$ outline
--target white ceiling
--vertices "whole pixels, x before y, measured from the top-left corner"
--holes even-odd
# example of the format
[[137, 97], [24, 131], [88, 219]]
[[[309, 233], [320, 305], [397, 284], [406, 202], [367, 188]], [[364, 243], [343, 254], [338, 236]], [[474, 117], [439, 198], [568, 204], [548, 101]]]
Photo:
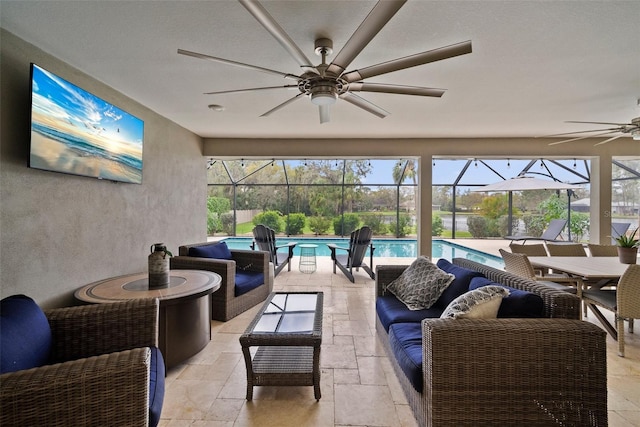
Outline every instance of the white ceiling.
[[[265, 118], [259, 116], [297, 93], [280, 90], [211, 96], [202, 92], [286, 84], [290, 82], [268, 74], [178, 55], [177, 48], [195, 51], [299, 75], [299, 66], [239, 2], [229, 1], [2, 1], [0, 12], [2, 27], [203, 137], [503, 137], [535, 136], [603, 127], [563, 123], [567, 120], [626, 122], [640, 115], [640, 1], [443, 1], [409, 0], [347, 69], [351, 70], [468, 40], [473, 41], [473, 53], [377, 77], [367, 81], [448, 89], [442, 98], [362, 93], [363, 97], [392, 113], [383, 120], [341, 100], [331, 108], [331, 122], [320, 126], [317, 108], [304, 98]], [[314, 40], [320, 36], [333, 39], [336, 54], [373, 7], [376, 1], [299, 1], [266, 1], [262, 4], [311, 60], [321, 61], [314, 53]], [[226, 110], [216, 113], [206, 107], [210, 104], [222, 104]]]

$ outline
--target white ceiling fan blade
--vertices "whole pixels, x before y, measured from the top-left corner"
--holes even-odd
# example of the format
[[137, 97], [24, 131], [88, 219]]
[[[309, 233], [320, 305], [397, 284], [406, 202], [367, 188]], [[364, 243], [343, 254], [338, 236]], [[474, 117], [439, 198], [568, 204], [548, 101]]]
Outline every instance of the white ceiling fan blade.
[[322, 124], [330, 121], [330, 106], [328, 105], [320, 105], [319, 108], [320, 123]]
[[239, 89], [231, 90], [218, 91], [208, 92], [203, 93], [206, 95], [213, 95], [233, 93], [238, 93], [256, 91], [264, 90], [279, 89], [298, 89], [298, 85], [281, 85], [279, 86], [260, 87], [254, 88]]
[[472, 52], [472, 46], [471, 41], [466, 41], [460, 43], [420, 53], [379, 64], [348, 72], [342, 75], [341, 78], [350, 83], [359, 81], [371, 77], [409, 68], [424, 64], [454, 57]]
[[390, 114], [390, 113], [383, 109], [370, 102], [359, 96], [349, 92], [346, 92], [342, 94], [341, 93], [340, 98], [375, 115], [380, 118], [384, 118]]
[[605, 129], [600, 129], [590, 130], [578, 131], [562, 133], [548, 135], [540, 136], [540, 138], [549, 137], [553, 137], [567, 135], [577, 134], [581, 134], [593, 132], [612, 131], [620, 131], [620, 128], [607, 128]]
[[626, 135], [623, 134], [622, 134], [615, 136], [598, 143], [594, 144], [594, 146], [598, 146], [609, 142], [622, 137]]
[[380, 0], [374, 7], [333, 60], [326, 71], [336, 76], [340, 76], [356, 57], [387, 23], [404, 4], [407, 0], [399, 0], [387, 1]]
[[627, 126], [632, 125], [631, 123], [627, 124], [623, 123], [600, 122], [579, 121], [578, 121], [565, 121], [565, 123], [572, 123], [591, 124], [599, 124], [608, 125]]
[[280, 104], [268, 111], [261, 115], [260, 117], [266, 117], [284, 107], [298, 99], [304, 94], [300, 93], [295, 96]]
[[355, 92], [374, 92], [383, 93], [400, 94], [421, 96], [440, 97], [446, 92], [442, 89], [440, 89], [412, 86], [382, 84], [359, 82], [349, 83], [348, 91]]
[[284, 30], [257, 0], [238, 0], [254, 17], [285, 49], [298, 63], [306, 71], [311, 71], [317, 73], [317, 71], [310, 61], [302, 51]]
[[212, 61], [243, 68], [262, 72], [276, 75], [280, 77], [292, 79], [299, 80], [299, 77], [295, 75], [265, 68], [235, 61], [212, 56], [186, 50], [178, 49], [177, 52], [179, 54]]
[[596, 135], [592, 135], [579, 137], [561, 141], [554, 142], [547, 145], [551, 146], [556, 145], [564, 143], [569, 142], [580, 140], [588, 138], [592, 138], [602, 136], [609, 135], [618, 131], [616, 130], [617, 131], [612, 131], [603, 133]]

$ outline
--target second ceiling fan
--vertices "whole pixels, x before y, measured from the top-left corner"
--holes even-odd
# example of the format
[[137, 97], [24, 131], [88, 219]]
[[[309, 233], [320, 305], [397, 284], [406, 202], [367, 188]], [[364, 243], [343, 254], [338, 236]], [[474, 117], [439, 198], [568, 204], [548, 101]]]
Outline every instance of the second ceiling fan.
[[326, 63], [327, 57], [334, 51], [331, 39], [322, 38], [315, 40], [315, 51], [322, 59], [319, 65], [314, 66], [297, 45], [257, 0], [238, 0], [272, 36], [280, 43], [302, 68], [303, 74], [297, 75], [181, 49], [177, 49], [179, 54], [272, 74], [294, 81], [294, 84], [209, 92], [205, 94], [209, 95], [278, 89], [298, 88], [299, 93], [261, 115], [263, 117], [270, 115], [305, 95], [319, 108], [320, 122], [325, 123], [330, 121], [330, 107], [340, 98], [381, 118], [386, 117], [389, 113], [380, 107], [364, 99], [354, 92], [371, 92], [436, 97], [441, 97], [445, 90], [424, 87], [364, 82], [365, 79], [473, 52], [471, 41], [467, 41], [350, 71], [345, 70], [357, 56], [404, 4], [407, 0], [380, 0], [374, 7], [340, 51], [330, 63]]

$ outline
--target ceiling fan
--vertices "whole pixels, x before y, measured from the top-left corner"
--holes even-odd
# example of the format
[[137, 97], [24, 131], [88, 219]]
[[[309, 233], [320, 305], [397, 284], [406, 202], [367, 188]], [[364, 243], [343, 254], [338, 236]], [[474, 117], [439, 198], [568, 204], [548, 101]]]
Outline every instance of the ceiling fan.
[[634, 140], [640, 140], [640, 117], [632, 119], [630, 123], [591, 122], [585, 121], [566, 121], [565, 123], [599, 124], [604, 125], [610, 125], [615, 127], [600, 129], [563, 133], [546, 136], [548, 137], [587, 133], [596, 132], [599, 134], [577, 137], [555, 142], [549, 144], [550, 146], [594, 137], [604, 137], [615, 134], [618, 134], [593, 145], [596, 146], [604, 144], [627, 135], [631, 135]]
[[357, 70], [345, 72], [346, 69], [357, 56], [404, 4], [407, 0], [380, 0], [331, 62], [326, 64], [327, 57], [333, 52], [333, 41], [325, 37], [315, 40], [315, 53], [322, 57], [320, 65], [314, 66], [297, 45], [257, 0], [238, 0], [254, 17], [285, 49], [298, 63], [302, 69], [302, 74], [297, 75], [181, 49], [177, 49], [179, 54], [272, 74], [294, 81], [294, 84], [210, 92], [205, 93], [209, 95], [278, 89], [298, 88], [299, 93], [260, 116], [268, 116], [304, 96], [310, 97], [311, 103], [319, 107], [320, 123], [330, 122], [330, 108], [339, 98], [382, 118], [388, 116], [389, 112], [357, 95], [356, 92], [373, 92], [434, 97], [441, 97], [445, 90], [424, 87], [371, 83], [363, 81], [368, 78], [469, 53], [472, 51], [471, 41], [464, 42], [377, 64]]

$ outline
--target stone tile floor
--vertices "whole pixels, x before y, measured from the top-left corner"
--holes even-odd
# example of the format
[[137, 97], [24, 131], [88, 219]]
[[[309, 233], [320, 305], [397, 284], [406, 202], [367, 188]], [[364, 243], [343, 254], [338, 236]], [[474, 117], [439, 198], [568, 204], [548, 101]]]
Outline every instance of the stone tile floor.
[[[212, 341], [202, 352], [168, 372], [164, 407], [160, 427], [199, 426], [203, 427], [264, 426], [417, 426], [385, 352], [375, 335], [374, 282], [362, 271], [355, 273], [356, 283], [352, 284], [339, 272], [334, 275], [329, 257], [318, 257], [318, 271], [312, 274], [303, 274], [297, 271], [298, 259], [294, 258], [291, 272], [283, 271], [276, 277], [275, 290], [316, 290], [324, 292], [323, 343], [321, 357], [321, 400], [317, 403], [313, 395], [313, 387], [255, 387], [253, 401], [246, 402], [246, 372], [238, 339], [261, 305], [255, 307], [226, 323], [212, 321]], [[626, 332], [626, 358], [617, 357], [617, 344], [608, 336], [609, 426], [614, 427], [640, 427], [640, 336]], [[497, 254], [497, 247], [505, 247], [504, 241], [463, 242], [456, 242]], [[376, 262], [380, 264], [409, 264], [411, 259], [387, 258]], [[587, 320], [597, 322], [592, 314]]]

